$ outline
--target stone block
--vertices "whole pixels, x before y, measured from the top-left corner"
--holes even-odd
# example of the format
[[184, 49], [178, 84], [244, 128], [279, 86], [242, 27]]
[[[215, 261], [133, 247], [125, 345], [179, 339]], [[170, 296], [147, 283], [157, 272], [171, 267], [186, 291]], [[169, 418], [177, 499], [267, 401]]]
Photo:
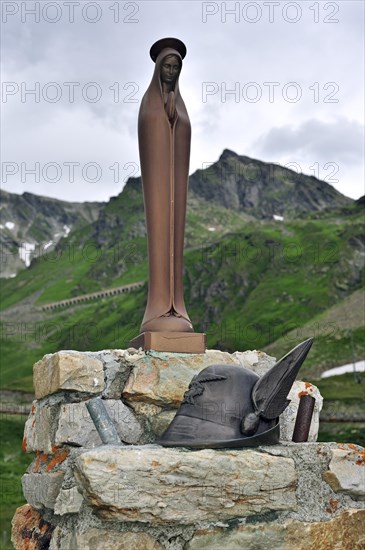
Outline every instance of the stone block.
[[49, 543], [54, 529], [54, 527], [44, 520], [39, 513], [28, 504], [26, 504], [16, 509], [15, 515], [12, 520], [12, 535], [11, 540], [15, 549], [18, 550], [38, 550], [48, 548]]
[[262, 549], [285, 550], [310, 550], [314, 549], [323, 550], [362, 550], [365, 546], [365, 532], [363, 527], [365, 519], [365, 510], [348, 510], [330, 521], [322, 522], [305, 522], [291, 521], [283, 523], [276, 523], [263, 518], [256, 524], [245, 524], [232, 529], [217, 527], [197, 530], [191, 540], [187, 545], [187, 550], [220, 550], [224, 548], [231, 550], [255, 550]]
[[38, 399], [61, 390], [71, 390], [89, 393], [93, 394], [102, 392], [104, 388], [104, 373], [102, 361], [88, 354], [75, 351], [60, 351], [60, 352], [45, 355], [41, 360], [34, 364], [33, 371], [33, 381], [36, 399]]
[[110, 416], [116, 424], [118, 432], [122, 441], [129, 444], [137, 444], [142, 434], [142, 429], [132, 410], [120, 400], [107, 400], [106, 405]]
[[253, 350], [249, 350], [244, 352], [234, 352], [232, 355], [233, 358], [238, 361], [240, 365], [256, 373], [260, 377], [264, 375], [268, 370], [275, 365], [276, 359], [272, 357], [261, 351]]
[[130, 360], [130, 356], [127, 351], [121, 350], [118, 354], [111, 350], [112, 351], [105, 351], [98, 354], [98, 357], [103, 361], [105, 377], [105, 388], [103, 392], [103, 397], [109, 399], [120, 399], [123, 389], [133, 367], [133, 361]]
[[125, 531], [121, 532], [103, 529], [89, 528], [83, 533], [72, 531], [64, 532], [61, 527], [56, 527], [50, 545], [49, 550], [165, 550], [153, 537], [146, 533]]
[[307, 382], [299, 381], [295, 381], [288, 395], [290, 403], [280, 417], [280, 439], [283, 441], [292, 441], [292, 438], [301, 395], [310, 395], [315, 398], [315, 404], [310, 428], [308, 438], [309, 443], [317, 441], [319, 426], [319, 418], [323, 403], [323, 399], [317, 387]]
[[31, 452], [40, 451], [47, 454], [52, 452], [52, 448], [54, 444], [54, 436], [56, 429], [56, 424], [59, 407], [58, 405], [51, 405], [47, 403], [41, 403], [37, 401], [33, 401], [30, 414], [25, 424], [22, 450], [28, 453]]
[[76, 486], [69, 489], [61, 489], [56, 499], [54, 507], [54, 513], [58, 515], [62, 515], [79, 512], [83, 501], [83, 497], [78, 491]]
[[163, 409], [159, 406], [148, 403], [134, 401], [130, 403], [130, 405], [134, 412], [138, 415], [140, 415], [148, 419], [152, 418], [161, 412], [162, 412]]
[[[55, 437], [55, 442], [57, 445], [70, 444], [91, 448], [99, 446], [102, 442], [88, 411], [86, 406], [86, 402], [66, 404], [61, 406], [58, 428]], [[142, 434], [142, 429], [133, 412], [120, 400], [102, 400], [111, 418], [115, 423], [120, 437], [123, 442], [131, 444], [137, 443]]]
[[154, 352], [147, 353], [135, 362], [134, 368], [127, 382], [122, 395], [126, 401], [140, 401], [157, 405], [163, 407], [178, 407], [189, 384], [194, 375], [198, 374], [201, 370], [211, 365], [220, 363], [233, 364], [239, 364], [229, 353], [212, 350], [207, 350], [206, 354], [185, 354]]
[[332, 456], [329, 465], [328, 471], [324, 473], [323, 478], [331, 487], [336, 492], [348, 494], [353, 500], [365, 500], [365, 452], [364, 448], [353, 444], [338, 444], [338, 448], [332, 449]]
[[156, 438], [162, 435], [169, 425], [173, 419], [176, 413], [176, 410], [169, 411], [165, 411], [158, 414], [150, 418], [150, 423], [152, 431]]
[[49, 473], [27, 473], [22, 476], [22, 485], [24, 497], [31, 506], [37, 509], [41, 509], [43, 506], [47, 508], [53, 509], [58, 495], [60, 491], [63, 482], [64, 472], [60, 471], [59, 472]]
[[100, 437], [98, 434], [94, 424], [87, 409], [85, 402], [80, 402], [61, 405], [57, 430], [55, 436], [55, 443], [58, 445], [69, 444], [91, 448], [96, 447], [102, 444]]
[[279, 457], [251, 450], [205, 450], [190, 452], [185, 450], [165, 449], [158, 446], [146, 445], [137, 447], [121, 447], [107, 446], [82, 453], [75, 461], [76, 475], [85, 499], [102, 518], [155, 524], [172, 523], [189, 524], [198, 521], [221, 521], [264, 512], [282, 510], [295, 510], [297, 506], [295, 492], [297, 478], [293, 459]]

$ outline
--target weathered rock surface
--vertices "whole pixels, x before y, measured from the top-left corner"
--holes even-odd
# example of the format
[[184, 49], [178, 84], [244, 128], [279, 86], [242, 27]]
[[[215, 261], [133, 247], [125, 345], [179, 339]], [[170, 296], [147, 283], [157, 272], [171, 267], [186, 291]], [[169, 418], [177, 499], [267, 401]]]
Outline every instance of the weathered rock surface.
[[156, 438], [162, 435], [164, 432], [166, 430], [176, 414], [176, 410], [169, 411], [164, 411], [158, 414], [151, 417], [150, 420], [151, 428]]
[[290, 219], [303, 212], [315, 212], [327, 207], [341, 206], [349, 204], [353, 201], [342, 195], [327, 183], [319, 180], [315, 185], [310, 177], [275, 164], [261, 162], [246, 156], [240, 155], [229, 149], [224, 149], [218, 161], [207, 168], [205, 172], [198, 170], [189, 176], [189, 193], [201, 197], [205, 200], [225, 207], [250, 214], [262, 219], [272, 219], [274, 212]]
[[193, 376], [197, 374], [207, 366], [219, 363], [238, 364], [229, 353], [211, 350], [207, 350], [206, 354], [185, 354], [154, 352], [146, 353], [141, 359], [136, 361], [132, 372], [123, 391], [122, 397], [128, 401], [141, 401], [161, 406], [178, 407]]
[[127, 531], [121, 532], [103, 529], [91, 528], [81, 534], [75, 530], [67, 532], [63, 532], [61, 528], [56, 527], [50, 545], [49, 550], [163, 550], [163, 548], [153, 537], [146, 533], [140, 532], [129, 532]]
[[58, 471], [60, 472], [46, 473], [27, 473], [22, 476], [22, 483], [23, 493], [28, 503], [37, 509], [44, 507], [53, 509], [58, 495], [62, 485], [64, 474], [64, 472]]
[[34, 400], [30, 414], [25, 424], [23, 443], [23, 450], [28, 453], [40, 450], [45, 453], [51, 453], [54, 443], [55, 423], [59, 408], [59, 405], [51, 405], [48, 403], [40, 403]]
[[[55, 440], [56, 445], [67, 444], [79, 445], [88, 448], [99, 446], [102, 444], [100, 437], [91, 418], [85, 402], [75, 403], [62, 405]], [[103, 401], [110, 417], [114, 422], [120, 437], [123, 442], [134, 444], [138, 442], [142, 434], [142, 429], [138, 421], [133, 413], [120, 399], [116, 400], [108, 399]]]
[[328, 471], [324, 473], [324, 479], [331, 487], [333, 491], [347, 494], [356, 500], [365, 500], [365, 452], [363, 448], [359, 446], [351, 444], [339, 444], [338, 448], [332, 449], [332, 455]]
[[309, 523], [292, 521], [281, 524], [271, 522], [270, 519], [256, 524], [247, 524], [231, 529], [217, 528], [205, 529], [199, 529], [187, 546], [187, 550], [220, 550], [224, 548], [231, 550], [257, 550], [261, 549], [286, 550], [310, 550], [314, 549], [323, 550], [362, 550], [365, 546], [365, 533], [364, 528], [365, 510], [349, 510], [330, 521]]
[[[163, 432], [167, 426], [166, 419], [172, 417], [171, 410], [178, 407], [193, 376], [209, 365], [222, 363], [235, 364], [252, 370], [261, 376], [275, 364], [275, 359], [260, 351], [235, 352], [234, 354], [208, 349], [205, 354], [184, 354], [153, 352], [146, 353], [132, 348], [127, 350], [105, 350], [93, 353], [70, 351], [64, 351], [47, 355], [34, 365], [34, 382], [37, 399], [64, 390], [93, 394], [101, 393], [108, 403], [121, 397], [145, 420], [144, 427], [147, 431], [142, 439], [136, 435], [138, 429], [134, 427], [134, 435], [124, 435], [123, 441], [130, 443], [152, 441]], [[98, 445], [100, 440], [94, 428], [90, 431], [85, 425], [84, 418], [89, 424], [89, 416], [82, 405], [78, 403], [66, 404], [67, 414], [61, 409], [60, 426], [54, 424], [54, 419], [59, 406], [45, 403], [39, 408], [36, 401], [34, 405], [35, 414], [29, 418], [26, 425], [24, 446], [27, 452], [38, 450], [49, 452], [54, 444], [60, 444], [67, 441], [90, 448]], [[308, 390], [303, 383], [296, 383], [293, 387], [290, 396], [292, 403], [281, 417], [281, 440], [286, 441], [291, 440], [300, 391]], [[310, 432], [309, 441], [315, 441], [318, 433], [319, 412], [322, 405], [322, 399], [317, 389], [313, 394], [316, 399], [315, 410]], [[80, 412], [79, 420], [66, 426], [65, 415], [75, 419]], [[48, 435], [57, 431], [57, 438]]]
[[78, 513], [80, 510], [83, 501], [83, 497], [79, 492], [76, 486], [69, 489], [61, 489], [57, 497], [55, 502], [54, 509], [55, 514], [59, 515], [63, 515], [73, 513]]
[[280, 417], [280, 440], [285, 441], [292, 441], [292, 438], [301, 395], [310, 395], [315, 398], [314, 410], [308, 437], [308, 441], [316, 441], [317, 439], [319, 427], [319, 417], [323, 404], [323, 399], [317, 387], [309, 383], [301, 381], [295, 381], [288, 395], [290, 403]]
[[49, 542], [51, 538], [54, 527], [44, 520], [39, 513], [28, 504], [18, 507], [12, 520], [12, 535], [11, 539], [15, 549], [18, 550], [39, 550], [43, 548], [48, 548]]
[[261, 351], [253, 350], [249, 350], [244, 352], [233, 352], [232, 357], [240, 363], [243, 367], [253, 371], [259, 376], [262, 376], [275, 365], [276, 359], [272, 357]]
[[101, 392], [104, 388], [104, 374], [102, 361], [86, 353], [74, 351], [62, 351], [55, 353], [46, 355], [33, 366], [33, 380], [36, 398], [39, 399], [63, 389], [92, 393], [96, 393]]
[[109, 399], [120, 399], [122, 391], [133, 367], [134, 361], [143, 354], [141, 352], [131, 353], [127, 350], [109, 350], [111, 351], [100, 352], [96, 355], [104, 362], [105, 380], [105, 388], [103, 392], [103, 397]]
[[[172, 419], [193, 376], [204, 368], [215, 363], [235, 364], [250, 369], [262, 375], [275, 363], [275, 359], [259, 351], [237, 352], [233, 354], [212, 350], [201, 355], [152, 352], [147, 353], [131, 348], [127, 350], [105, 350], [98, 352], [83, 352], [66, 351], [48, 355], [34, 365], [34, 382], [37, 394], [43, 397], [33, 402], [32, 409], [25, 426], [23, 449], [27, 452], [38, 451], [49, 454], [54, 446], [71, 445], [92, 448], [99, 446], [101, 441], [86, 407], [86, 399], [96, 394], [104, 398], [104, 402], [116, 424], [122, 441], [128, 444], [141, 444], [154, 442], [164, 431]], [[281, 441], [291, 440], [300, 391], [308, 388], [304, 383], [296, 382], [290, 394], [292, 402], [281, 418]], [[318, 414], [323, 400], [315, 387], [310, 385], [315, 390], [316, 406], [310, 432], [310, 440], [316, 440], [318, 429]]]
[[[154, 442], [170, 423], [193, 376], [209, 365], [223, 363], [249, 368], [261, 376], [274, 365], [275, 359], [257, 351], [229, 354], [218, 351], [209, 351], [203, 355], [145, 352], [129, 349], [85, 353], [69, 351], [46, 356], [34, 366], [34, 380], [37, 396], [26, 424], [23, 445], [25, 451], [36, 451], [37, 456], [23, 477], [24, 494], [30, 504], [25, 515], [18, 511], [15, 518], [19, 550], [47, 547], [53, 530], [50, 550], [129, 550], [174, 550], [227, 548], [271, 548], [288, 550], [295, 546], [301, 550], [303, 539], [324, 550], [326, 538], [343, 544], [354, 540], [347, 531], [346, 520], [358, 532], [360, 500], [363, 494], [361, 461], [363, 450], [354, 446], [309, 443], [299, 444], [289, 443], [255, 449], [190, 451], [186, 449], [168, 449], [142, 443]], [[125, 446], [103, 446], [86, 407], [87, 400], [96, 395], [101, 396]], [[291, 404], [281, 419], [281, 438], [291, 440], [299, 398], [302, 392], [317, 393], [315, 386], [296, 381], [290, 393]], [[318, 428], [318, 417], [322, 399], [318, 392], [310, 439], [315, 440]]]
[[194, 523], [199, 516], [199, 521], [215, 521], [235, 518], [267, 511], [296, 509], [295, 492], [297, 477], [292, 459], [264, 454], [251, 450], [225, 451], [206, 450], [191, 452], [161, 448], [157, 446], [146, 446], [123, 448], [107, 446], [82, 453], [76, 460], [76, 474], [85, 498], [91, 506], [99, 506], [101, 515], [105, 518], [136, 522], [164, 523], [173, 522], [184, 524]]

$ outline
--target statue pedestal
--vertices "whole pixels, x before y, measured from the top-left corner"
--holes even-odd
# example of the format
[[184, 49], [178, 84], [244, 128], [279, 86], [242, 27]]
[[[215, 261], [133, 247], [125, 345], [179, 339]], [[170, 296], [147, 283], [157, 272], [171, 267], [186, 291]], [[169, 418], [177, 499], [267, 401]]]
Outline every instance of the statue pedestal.
[[[328, 541], [334, 541], [344, 550], [356, 548], [362, 543], [364, 518], [363, 449], [353, 444], [316, 443], [319, 412], [322, 399], [318, 392], [309, 443], [290, 443], [300, 394], [309, 386], [296, 380], [289, 395], [292, 402], [280, 418], [282, 433], [281, 444], [257, 449], [206, 449], [199, 451], [162, 448], [154, 443], [172, 420], [192, 377], [208, 366], [215, 364], [230, 364], [250, 369], [262, 376], [276, 360], [259, 351], [229, 353], [212, 350], [192, 355], [153, 351], [147, 352], [130, 349], [93, 352], [63, 351], [47, 355], [34, 365], [35, 398], [25, 427], [23, 451], [37, 453], [22, 479], [23, 491], [27, 504], [18, 508], [13, 519], [12, 540], [16, 550], [47, 548], [51, 550], [102, 549], [171, 550], [171, 540], [175, 550], [194, 550], [223, 548], [295, 548], [301, 550], [328, 546]], [[103, 445], [87, 410], [87, 400], [96, 396], [101, 396], [123, 444]]]
[[201, 354], [205, 353], [206, 347], [206, 335], [202, 333], [174, 332], [163, 331], [161, 332], [146, 332], [142, 333], [130, 341], [129, 345], [137, 349], [140, 348], [145, 351], [151, 350], [163, 352], [183, 353], [196, 354]]

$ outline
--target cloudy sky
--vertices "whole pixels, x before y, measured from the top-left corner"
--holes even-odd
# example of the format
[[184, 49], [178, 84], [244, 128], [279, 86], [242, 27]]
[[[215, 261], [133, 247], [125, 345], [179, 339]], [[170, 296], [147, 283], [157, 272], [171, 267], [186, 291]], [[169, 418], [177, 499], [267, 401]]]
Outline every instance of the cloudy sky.
[[128, 176], [139, 174], [137, 120], [140, 101], [152, 77], [153, 63], [149, 57], [150, 46], [160, 37], [175, 36], [184, 41], [188, 50], [180, 80], [180, 88], [192, 123], [192, 147], [190, 172], [216, 161], [224, 148], [269, 162], [276, 162], [325, 180], [350, 197], [357, 198], [363, 194], [364, 166], [363, 158], [364, 90], [364, 5], [362, 1], [235, 2], [165, 1], [80, 1], [2, 2], [2, 188], [18, 194], [26, 191], [72, 201], [105, 200], [120, 192]]

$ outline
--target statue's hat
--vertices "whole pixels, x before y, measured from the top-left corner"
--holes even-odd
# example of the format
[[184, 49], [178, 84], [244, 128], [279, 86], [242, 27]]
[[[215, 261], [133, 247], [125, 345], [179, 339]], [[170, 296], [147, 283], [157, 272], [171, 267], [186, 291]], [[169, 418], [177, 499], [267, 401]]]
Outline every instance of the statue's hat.
[[167, 447], [216, 448], [229, 448], [252, 447], [279, 443], [279, 415], [285, 410], [289, 403], [287, 396], [299, 370], [305, 359], [313, 342], [311, 337], [297, 346], [280, 360], [266, 373], [261, 378], [255, 373], [238, 365], [213, 365], [206, 368], [193, 378], [175, 417], [157, 443]]
[[187, 50], [184, 43], [180, 39], [169, 37], [171, 38], [164, 38], [157, 41], [153, 44], [150, 50], [150, 55], [153, 61], [155, 62], [159, 54], [163, 49], [168, 48], [172, 48], [176, 50], [180, 55], [183, 60], [186, 55]]

